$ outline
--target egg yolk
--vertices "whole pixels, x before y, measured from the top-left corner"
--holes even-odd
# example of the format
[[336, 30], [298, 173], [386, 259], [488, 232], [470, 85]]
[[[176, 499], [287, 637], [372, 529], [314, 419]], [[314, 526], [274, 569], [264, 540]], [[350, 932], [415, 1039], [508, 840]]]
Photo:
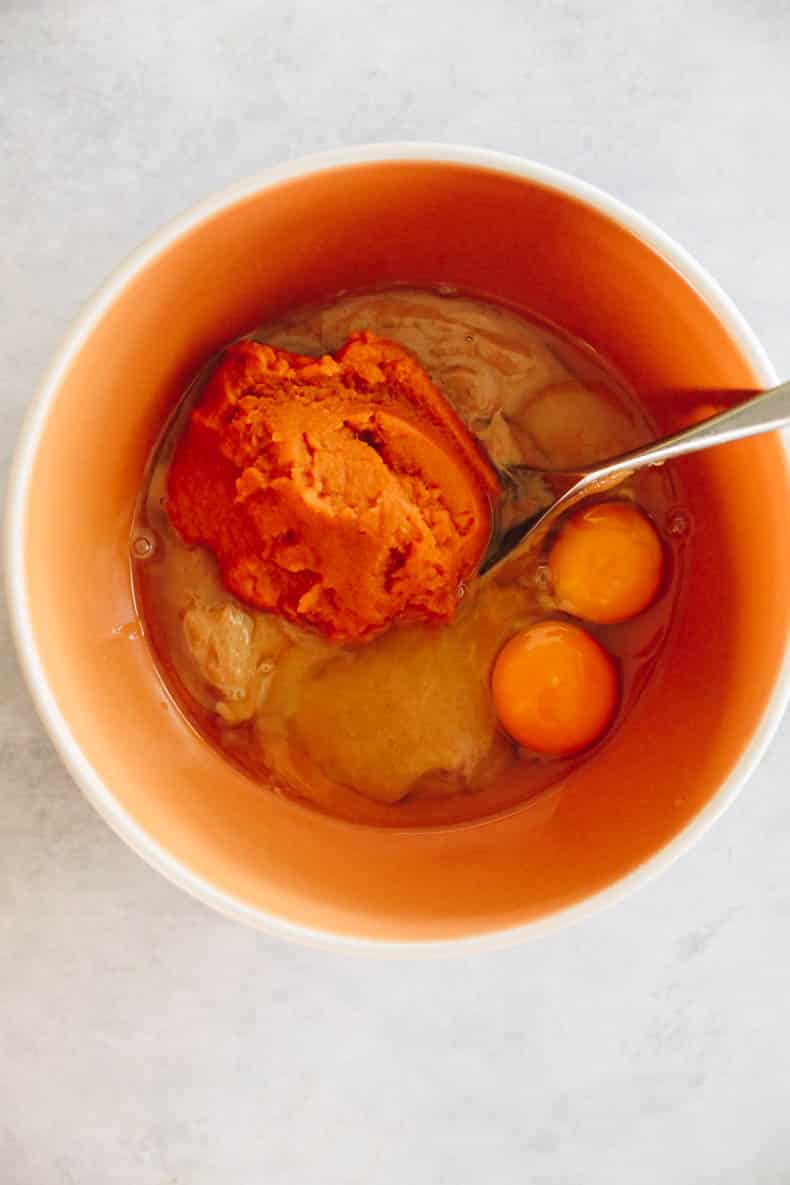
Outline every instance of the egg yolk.
[[606, 652], [586, 631], [571, 623], [551, 620], [536, 624], [512, 637], [499, 653], [492, 674], [492, 695], [496, 713], [505, 730], [524, 747], [544, 754], [559, 755], [578, 751], [588, 746], [604, 732], [614, 713], [618, 697], [618, 678], [613, 661]]
[[643, 512], [628, 503], [608, 502], [585, 507], [574, 513], [564, 524], [549, 556], [549, 566], [556, 599], [561, 608], [574, 615], [599, 624], [619, 622], [634, 616], [646, 609], [656, 597], [662, 581], [664, 564], [662, 544], [653, 525]]

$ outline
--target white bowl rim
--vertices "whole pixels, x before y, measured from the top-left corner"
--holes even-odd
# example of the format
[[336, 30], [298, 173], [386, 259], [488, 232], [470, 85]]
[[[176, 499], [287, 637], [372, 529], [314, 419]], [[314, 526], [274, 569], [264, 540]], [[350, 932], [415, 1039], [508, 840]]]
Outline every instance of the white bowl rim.
[[[671, 841], [633, 871], [588, 898], [532, 921], [467, 937], [402, 941], [347, 935], [296, 924], [263, 911], [220, 889], [179, 861], [148, 835], [120, 805], [81, 751], [49, 687], [43, 662], [35, 643], [27, 600], [24, 532], [26, 497], [37, 446], [52, 400], [67, 369], [102, 316], [129, 281], [168, 246], [202, 222], [235, 203], [285, 181], [328, 169], [370, 162], [429, 161], [467, 165], [506, 173], [565, 193], [603, 213], [662, 255], [701, 295], [733, 337], [761, 382], [768, 388], [779, 380], [757, 337], [729, 297], [689, 253], [645, 217], [601, 189], [553, 167], [499, 151], [441, 143], [408, 141], [364, 144], [312, 154], [270, 168], [195, 205], [144, 242], [110, 276], [68, 330], [33, 399], [22, 428], [11, 465], [5, 520], [6, 579], [11, 625], [22, 670], [41, 719], [74, 781], [111, 828], [140, 856], [172, 882], [220, 913], [276, 936], [308, 944], [337, 949], [402, 955], [465, 953], [498, 948], [559, 930], [619, 901], [663, 871], [696, 842], [732, 802], [759, 763], [790, 701], [790, 640], [775, 685], [758, 726], [733, 770], [698, 814]], [[790, 438], [783, 437], [790, 458]]]

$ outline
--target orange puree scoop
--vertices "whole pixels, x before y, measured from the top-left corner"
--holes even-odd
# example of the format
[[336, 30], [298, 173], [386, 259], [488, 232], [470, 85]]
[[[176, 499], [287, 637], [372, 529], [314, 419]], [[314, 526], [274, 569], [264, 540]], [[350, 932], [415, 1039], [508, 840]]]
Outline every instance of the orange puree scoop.
[[213, 373], [177, 447], [168, 476], [167, 509], [173, 524], [187, 542], [204, 544], [216, 553], [225, 586], [247, 603], [315, 627], [338, 642], [364, 639], [399, 619], [445, 622], [454, 614], [459, 585], [477, 568], [491, 535], [491, 501], [500, 491], [496, 474], [474, 440], [416, 360], [400, 345], [367, 333], [354, 334], [336, 355], [316, 360], [245, 340], [230, 346]]

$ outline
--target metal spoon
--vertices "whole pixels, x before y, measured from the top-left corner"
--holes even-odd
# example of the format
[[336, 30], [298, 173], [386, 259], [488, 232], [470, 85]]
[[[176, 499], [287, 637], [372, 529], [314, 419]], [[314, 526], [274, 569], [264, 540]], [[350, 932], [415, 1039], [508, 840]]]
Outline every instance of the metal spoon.
[[[544, 470], [524, 465], [499, 468], [502, 492], [494, 511], [492, 536], [479, 570], [480, 574], [486, 573], [523, 545], [533, 545], [552, 525], [556, 518], [584, 498], [615, 487], [637, 470], [692, 452], [762, 433], [790, 426], [790, 381], [688, 428], [636, 449], [576, 470]], [[546, 506], [546, 487], [553, 493], [553, 500]]]

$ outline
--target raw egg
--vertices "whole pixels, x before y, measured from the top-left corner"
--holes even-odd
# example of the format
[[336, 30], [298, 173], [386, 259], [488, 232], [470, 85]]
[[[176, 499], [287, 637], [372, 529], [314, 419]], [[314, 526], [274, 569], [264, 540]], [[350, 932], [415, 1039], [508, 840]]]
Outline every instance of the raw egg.
[[549, 564], [555, 595], [560, 608], [574, 615], [599, 624], [619, 622], [634, 616], [646, 609], [656, 597], [662, 581], [664, 561], [662, 544], [652, 523], [642, 511], [625, 502], [606, 502], [585, 507], [575, 512], [563, 525], [550, 553]]
[[524, 747], [544, 754], [561, 755], [586, 748], [602, 734], [612, 719], [618, 700], [618, 678], [613, 661], [599, 643], [580, 627], [564, 621], [548, 620], [536, 624], [512, 637], [499, 653], [492, 674], [492, 695], [496, 713], [505, 730]]

